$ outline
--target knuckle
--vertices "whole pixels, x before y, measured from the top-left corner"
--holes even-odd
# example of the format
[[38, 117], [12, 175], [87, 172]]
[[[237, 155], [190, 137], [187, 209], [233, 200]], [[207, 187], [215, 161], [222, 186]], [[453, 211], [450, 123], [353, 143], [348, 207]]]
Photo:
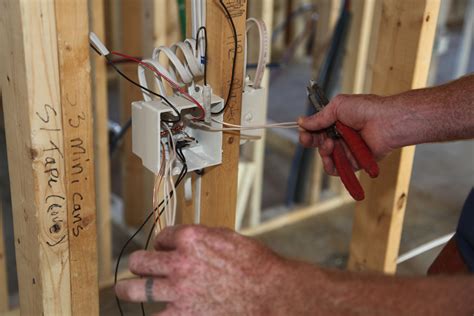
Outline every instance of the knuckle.
[[339, 104], [346, 100], [349, 95], [345, 94], [339, 94], [334, 97], [333, 97], [332, 101], [336, 104]]
[[202, 234], [201, 228], [197, 226], [186, 226], [179, 232], [178, 237], [180, 241], [185, 242], [193, 242], [199, 239]]
[[140, 250], [132, 253], [129, 257], [129, 261], [128, 266], [129, 264], [129, 268], [132, 272], [136, 272], [139, 268], [144, 259], [144, 252], [146, 251]]

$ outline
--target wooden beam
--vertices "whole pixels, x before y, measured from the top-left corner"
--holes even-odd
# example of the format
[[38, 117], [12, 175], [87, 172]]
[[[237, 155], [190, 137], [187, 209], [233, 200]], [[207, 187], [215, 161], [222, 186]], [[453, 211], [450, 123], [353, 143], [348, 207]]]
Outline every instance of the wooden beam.
[[[251, 145], [252, 147], [251, 157], [255, 164], [255, 174], [252, 186], [252, 190], [249, 201], [249, 223], [251, 227], [258, 225], [260, 221], [262, 206], [262, 196], [263, 180], [264, 162], [266, 138], [266, 131], [264, 130], [261, 139], [245, 146]], [[250, 1], [248, 4], [249, 16], [263, 20], [267, 27], [270, 42], [269, 53], [269, 61], [271, 57], [271, 26], [273, 23], [273, 16], [274, 0], [268, 0], [266, 1]], [[248, 36], [248, 58], [253, 61], [257, 60], [259, 52], [258, 41], [258, 33], [254, 29]], [[264, 102], [265, 103], [260, 105], [263, 109], [265, 118], [267, 117], [268, 99], [268, 94], [270, 73], [267, 69], [264, 74], [262, 81], [262, 86], [266, 91]]]
[[[140, 159], [132, 151], [131, 134], [130, 132], [125, 135], [121, 152], [122, 162], [122, 192], [125, 222], [130, 226], [137, 227], [141, 224], [151, 206], [150, 177], [147, 177], [147, 170], [143, 167]], [[123, 0], [120, 4], [120, 20], [121, 29], [120, 33], [121, 50], [125, 53], [134, 56], [142, 56], [146, 53], [144, 50], [144, 37], [143, 35], [144, 25], [143, 21], [144, 5], [143, 1], [127, 0]], [[120, 79], [120, 94], [122, 123], [126, 122], [131, 116], [131, 102], [143, 99], [140, 89], [124, 80]], [[132, 79], [137, 80], [137, 64], [127, 64], [122, 66], [122, 71]]]
[[345, 54], [343, 67], [342, 84], [342, 93], [352, 93], [359, 94], [364, 92], [365, 76], [367, 72], [368, 52], [369, 48], [371, 31], [375, 5], [376, 0], [353, 0], [350, 7], [351, 15], [351, 23], [349, 33], [348, 42], [345, 48]]
[[[235, 134], [223, 133], [223, 152], [221, 165], [205, 169], [202, 179], [201, 210], [201, 223], [212, 226], [225, 226], [233, 229], [235, 225], [235, 217], [237, 194], [237, 179], [239, 156], [240, 137]], [[209, 82], [213, 89], [213, 93], [222, 96], [226, 99], [230, 83], [233, 55], [235, 50], [233, 33], [229, 21], [222, 7], [218, 1], [207, 1], [208, 57], [208, 72]], [[240, 123], [243, 76], [243, 51], [247, 5], [246, 0], [239, 1], [228, 0], [224, 2], [230, 12], [236, 28], [238, 44], [233, 88], [231, 97], [227, 108], [224, 113], [224, 121], [235, 124]]]
[[21, 313], [25, 315], [98, 315], [98, 300], [95, 207], [93, 159], [93, 150], [87, 8], [87, 2], [46, 1], [2, 1], [0, 19], [1, 29], [3, 71], [1, 79], [6, 121], [7, 148], [10, 174]]
[[247, 236], [255, 236], [270, 232], [284, 227], [302, 222], [317, 215], [347, 206], [348, 207], [353, 206], [354, 202], [352, 198], [347, 196], [337, 196], [317, 204], [304, 207], [286, 213], [263, 223], [255, 227], [251, 227], [243, 230], [240, 233]]
[[314, 0], [316, 7], [316, 11], [318, 14], [317, 29], [315, 39], [315, 44], [313, 50], [313, 78], [317, 75], [319, 68], [327, 50], [328, 49], [333, 32], [335, 26], [341, 9], [341, 0], [333, 0], [329, 1], [325, 0]]
[[[313, 49], [313, 72], [312, 77], [316, 78], [320, 68], [326, 52], [329, 47], [330, 42], [341, 8], [341, 1], [339, 0], [332, 1], [320, 0], [315, 0], [316, 10], [318, 17], [316, 30], [315, 43]], [[311, 168], [311, 175], [310, 182], [308, 186], [308, 203], [313, 204], [319, 202], [321, 194], [324, 174], [322, 162], [317, 151], [315, 151], [315, 154]], [[340, 180], [330, 177], [329, 180], [331, 189], [337, 193], [339, 193], [341, 189]]]
[[[98, 238], [97, 242], [99, 255], [99, 278], [101, 282], [111, 276], [112, 270], [111, 217], [111, 193], [110, 170], [109, 148], [108, 125], [108, 95], [107, 70], [105, 58], [91, 51], [92, 71], [92, 77], [93, 83], [92, 87], [94, 116], [94, 150], [95, 154], [94, 161], [95, 167], [96, 189], [97, 219]], [[103, 0], [89, 0], [89, 16], [91, 28], [103, 41], [106, 41], [104, 2]]]
[[[370, 93], [388, 95], [398, 93], [406, 90], [423, 87], [426, 83], [434, 38], [439, 7], [439, 0], [421, 0], [417, 1], [403, 0], [385, 0], [377, 2], [375, 19], [373, 29], [379, 30], [376, 41], [372, 42], [375, 58], [371, 60], [370, 69], [372, 76]], [[408, 147], [392, 153], [380, 163], [381, 170], [379, 178], [372, 180], [364, 175], [360, 178], [366, 191], [366, 199], [358, 204], [356, 208], [350, 252], [349, 269], [356, 270], [369, 270], [390, 273], [395, 272], [409, 183], [414, 153], [414, 147]]]
[[[234, 229], [237, 197], [237, 185], [240, 139], [235, 133], [229, 134], [225, 133], [223, 137], [223, 156], [221, 165], [205, 169], [201, 179], [201, 212], [200, 223], [211, 226], [224, 226]], [[208, 80], [214, 93], [226, 99], [230, 82], [234, 44], [232, 29], [224, 11], [218, 1], [208, 1], [206, 14], [208, 41]], [[232, 97], [224, 114], [225, 122], [240, 124], [240, 113], [243, 72], [243, 37], [245, 33], [245, 25], [247, 2], [243, 1], [226, 0], [224, 2], [228, 8], [234, 21], [238, 37], [237, 57]], [[178, 219], [180, 223], [194, 223], [195, 201], [183, 201], [182, 188], [179, 188], [180, 208]], [[191, 2], [187, 0], [186, 4], [187, 22], [187, 31], [188, 37], [192, 37], [191, 30]], [[193, 183], [195, 183], [196, 176], [193, 176]]]
[[[122, 50], [128, 54], [147, 58], [151, 57], [154, 48], [163, 45], [168, 45], [177, 41], [179, 36], [178, 13], [176, 3], [172, 1], [158, 0], [144, 0], [140, 1], [130, 0], [125, 0], [121, 2]], [[122, 154], [123, 164], [123, 179], [122, 194], [124, 201], [125, 222], [131, 226], [139, 226], [152, 206], [152, 193], [154, 181], [154, 175], [143, 166], [141, 160], [132, 153], [131, 133], [128, 133], [125, 138]], [[131, 102], [143, 99], [140, 89], [125, 81], [121, 81], [120, 85], [123, 122], [131, 116]], [[132, 78], [137, 79], [137, 64], [123, 66], [124, 72]]]
[[88, 6], [86, 1], [79, 1], [72, 3], [63, 0], [55, 1], [60, 88], [63, 128], [64, 155], [66, 182], [66, 197], [69, 234], [69, 248], [71, 299], [71, 310], [74, 315], [98, 315], [98, 288], [96, 216], [93, 121], [90, 67]]

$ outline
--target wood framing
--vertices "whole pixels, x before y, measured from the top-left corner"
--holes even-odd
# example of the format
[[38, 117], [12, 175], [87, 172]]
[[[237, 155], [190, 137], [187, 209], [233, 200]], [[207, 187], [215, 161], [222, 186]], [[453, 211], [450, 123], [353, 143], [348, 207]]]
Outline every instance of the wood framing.
[[[98, 236], [97, 242], [99, 257], [99, 280], [102, 282], [112, 276], [111, 213], [111, 194], [108, 125], [108, 93], [107, 70], [105, 58], [92, 51], [91, 53], [93, 89], [92, 90], [93, 97], [94, 129], [94, 158], [96, 185], [97, 222]], [[90, 28], [94, 32], [105, 42], [106, 42], [104, 0], [89, 0], [89, 10]]]
[[[312, 77], [316, 78], [320, 68], [321, 64], [329, 46], [330, 42], [341, 8], [341, 1], [339, 0], [332, 1], [320, 0], [314, 1], [318, 15], [315, 42], [313, 49], [313, 68]], [[308, 203], [311, 204], [317, 203], [320, 199], [320, 195], [322, 190], [322, 184], [324, 173], [323, 166], [319, 154], [316, 149], [311, 169], [311, 173], [310, 182], [308, 186]], [[339, 178], [334, 180], [332, 176], [329, 180], [331, 189], [337, 193], [341, 192], [340, 191], [341, 186]]]
[[10, 174], [21, 313], [25, 315], [98, 315], [98, 297], [93, 149], [87, 7], [87, 2], [45, 1], [13, 1], [1, 0], [0, 22], [2, 66], [1, 83], [4, 104], [9, 166]]
[[[224, 133], [223, 140], [223, 148], [222, 164], [215, 167], [207, 168], [202, 178], [201, 201], [201, 223], [212, 226], [225, 226], [233, 229], [235, 225], [235, 217], [237, 193], [237, 184], [240, 138], [237, 134]], [[231, 78], [232, 60], [235, 48], [233, 34], [229, 20], [218, 1], [207, 1], [207, 27], [209, 48], [208, 49], [208, 70], [209, 82], [213, 89], [213, 93], [223, 96], [226, 100]], [[247, 5], [246, 0], [237, 1], [229, 0], [224, 2], [230, 12], [236, 28], [238, 44], [233, 87], [231, 98], [224, 113], [224, 120], [229, 123], [240, 124], [242, 90], [243, 82], [243, 51]]]
[[[237, 133], [224, 133], [223, 140], [223, 148], [222, 165], [206, 168], [201, 178], [201, 190], [200, 223], [211, 226], [224, 226], [234, 229], [235, 225], [237, 194], [237, 186], [240, 138]], [[208, 80], [214, 93], [226, 99], [230, 83], [234, 45], [234, 38], [230, 23], [219, 1], [207, 1], [206, 15], [208, 40]], [[236, 28], [238, 43], [233, 89], [230, 101], [224, 113], [224, 120], [229, 123], [240, 124], [241, 95], [243, 79], [243, 51], [247, 5], [246, 1], [225, 0], [224, 2], [231, 14]], [[179, 218], [187, 222], [194, 218], [194, 203], [190, 201], [180, 205], [181, 213]], [[186, 4], [187, 18], [187, 32], [189, 36], [191, 30], [189, 14], [191, 1], [187, 0]]]
[[[439, 0], [384, 0], [376, 2], [374, 24], [372, 28], [378, 31], [371, 48], [374, 58], [370, 58], [369, 67], [372, 79], [370, 93], [388, 95], [398, 93], [406, 90], [423, 87], [426, 83], [434, 38], [439, 7]], [[360, 178], [366, 191], [366, 199], [357, 205], [355, 213], [350, 251], [349, 268], [353, 270], [370, 270], [391, 273], [395, 272], [401, 234], [414, 153], [414, 147], [408, 147], [393, 153], [382, 161], [380, 165], [381, 169], [379, 178], [372, 180], [364, 175]]]
[[[140, 1], [130, 0], [122, 0], [121, 5], [121, 49], [129, 55], [150, 58], [154, 48], [163, 45], [168, 45], [179, 40], [178, 9], [175, 1], [159, 0], [144, 0]], [[138, 227], [152, 208], [152, 196], [154, 180], [154, 175], [143, 166], [141, 160], [132, 152], [131, 135], [130, 132], [125, 136], [122, 154], [123, 167], [122, 172], [122, 194], [124, 202], [124, 209], [125, 221], [128, 225]], [[143, 99], [140, 89], [121, 79], [120, 86], [122, 113], [122, 122], [127, 121], [131, 116], [131, 102]], [[122, 65], [123, 72], [132, 78], [137, 79], [137, 64]]]
[[[122, 166], [122, 192], [125, 222], [130, 226], [137, 227], [141, 224], [147, 213], [152, 208], [151, 197], [151, 190], [153, 182], [152, 175], [147, 169], [143, 167], [140, 158], [135, 155], [132, 151], [131, 135], [130, 130], [125, 136], [121, 152]], [[120, 4], [120, 22], [121, 27], [120, 34], [121, 50], [125, 53], [132, 56], [142, 56], [146, 53], [150, 53], [144, 51], [144, 24], [143, 20], [144, 14], [144, 1], [128, 0], [123, 0]], [[131, 116], [131, 102], [143, 99], [140, 89], [124, 80], [120, 79], [121, 120], [124, 124]], [[137, 80], [137, 64], [126, 64], [120, 67], [124, 73], [131, 78]]]
[[353, 0], [351, 3], [351, 22], [348, 40], [345, 50], [345, 54], [343, 67], [342, 84], [342, 93], [356, 93], [354, 94], [364, 93], [365, 76], [367, 72], [367, 63], [372, 23], [374, 15], [374, 11], [376, 0]]
[[[266, 136], [266, 132], [264, 129], [262, 138], [250, 144], [252, 148], [251, 158], [255, 165], [255, 173], [253, 180], [249, 202], [249, 223], [250, 227], [254, 227], [260, 223], [260, 218], [262, 207], [262, 195], [263, 181], [264, 163]], [[249, 17], [254, 17], [263, 20], [267, 27], [267, 30], [270, 38], [269, 61], [271, 57], [271, 37], [272, 31], [270, 27], [273, 23], [273, 16], [274, 0], [267, 0], [265, 1], [251, 1], [248, 3]], [[248, 35], [248, 43], [251, 43], [247, 53], [251, 60], [255, 60], [258, 58], [259, 50], [257, 43], [258, 39], [255, 29], [251, 34]], [[270, 72], [267, 70], [264, 74], [262, 81], [262, 87], [266, 89], [265, 103], [261, 105], [258, 105], [264, 108], [264, 117], [267, 117], [269, 80], [270, 76]]]

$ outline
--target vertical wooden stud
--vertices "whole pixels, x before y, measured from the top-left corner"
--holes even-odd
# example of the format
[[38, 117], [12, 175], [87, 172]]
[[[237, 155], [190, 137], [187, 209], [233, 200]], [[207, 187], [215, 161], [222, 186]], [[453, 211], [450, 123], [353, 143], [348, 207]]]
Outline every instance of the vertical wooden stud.
[[[315, 43], [313, 49], [313, 73], [312, 77], [316, 78], [326, 52], [329, 46], [331, 37], [341, 9], [341, 1], [339, 0], [332, 1], [320, 0], [315, 0], [316, 10], [318, 14]], [[317, 151], [311, 168], [311, 174], [310, 183], [308, 187], [310, 190], [308, 195], [309, 199], [308, 200], [309, 204], [314, 204], [319, 201], [322, 188], [322, 183], [324, 174], [322, 162]], [[340, 187], [340, 179], [330, 179], [330, 186], [334, 192], [334, 190], [338, 191]]]
[[55, 4], [60, 90], [60, 102], [62, 109], [64, 156], [68, 225], [69, 253], [71, 297], [71, 310], [74, 315], [98, 315], [98, 281], [96, 209], [95, 186], [93, 120], [91, 90], [88, 6], [86, 1], [70, 2], [62, 0], [57, 0]]
[[[152, 208], [151, 198], [152, 194], [151, 187], [153, 182], [151, 173], [144, 168], [140, 159], [132, 153], [131, 133], [129, 131], [124, 138], [124, 142], [121, 153], [122, 159], [122, 191], [125, 221], [129, 226], [137, 227], [141, 224], [147, 213]], [[144, 1], [127, 0], [123, 0], [120, 7], [121, 25], [120, 39], [121, 45], [121, 50], [125, 53], [134, 56], [141, 56], [152, 53], [144, 51], [144, 32], [145, 28], [144, 17]], [[143, 99], [140, 89], [124, 80], [120, 79], [120, 92], [122, 121], [125, 122], [131, 117], [131, 102]], [[137, 75], [137, 64], [126, 64], [121, 66], [124, 73], [134, 80], [138, 80]], [[153, 11], [145, 13], [152, 15]]]
[[[260, 218], [262, 206], [262, 192], [263, 180], [265, 145], [265, 137], [266, 131], [265, 130], [262, 138], [253, 144], [253, 148], [252, 159], [255, 163], [255, 177], [253, 181], [249, 207], [250, 215], [249, 222], [251, 227], [258, 225], [260, 222]], [[269, 0], [265, 1], [249, 1], [248, 6], [249, 11], [253, 14], [248, 16], [261, 19], [265, 22], [270, 39], [270, 45], [269, 58], [271, 55], [271, 26], [273, 23], [273, 14], [274, 0]], [[258, 56], [258, 49], [259, 49], [255, 30], [251, 35], [250, 33], [248, 42], [250, 46], [248, 52], [248, 57], [255, 61]], [[266, 69], [262, 82], [262, 86], [266, 89], [267, 94], [265, 98], [265, 104], [260, 105], [264, 108], [265, 113], [264, 117], [266, 117], [269, 82], [269, 71]]]
[[352, 18], [349, 33], [348, 42], [345, 48], [345, 53], [342, 80], [342, 93], [354, 93], [356, 94], [363, 93], [364, 88], [365, 76], [367, 72], [368, 53], [370, 41], [370, 37], [372, 30], [372, 24], [376, 0], [352, 0], [350, 9]]
[[[209, 82], [213, 89], [213, 93], [222, 96], [226, 99], [231, 80], [232, 60], [235, 48], [237, 51], [237, 56], [231, 97], [227, 108], [224, 113], [224, 121], [239, 125], [243, 82], [243, 51], [247, 5], [246, 0], [228, 0], [224, 2], [230, 12], [236, 28], [238, 47], [234, 48], [234, 38], [230, 22], [218, 1], [207, 1], [208, 61], [208, 70]], [[201, 223], [212, 226], [225, 226], [233, 229], [235, 225], [235, 216], [237, 193], [237, 179], [239, 156], [240, 137], [235, 134], [224, 133], [223, 140], [223, 153], [221, 165], [205, 169], [202, 179], [201, 210]]]
[[1, 79], [6, 121], [7, 148], [11, 182], [17, 264], [19, 281], [21, 313], [27, 315], [98, 315], [98, 295], [96, 237], [93, 150], [87, 8], [87, 2], [67, 3], [63, 1], [11, 1], [1, 0], [0, 28], [2, 43], [2, 70]]
[[[375, 16], [373, 28], [379, 30], [376, 40], [372, 42], [375, 57], [369, 64], [372, 77], [370, 93], [388, 95], [398, 93], [406, 90], [423, 87], [426, 83], [434, 38], [438, 13], [440, 4], [439, 0], [423, 0], [418, 1], [402, 0], [385, 0], [377, 2], [376, 10], [380, 10]], [[358, 204], [356, 208], [350, 252], [349, 268], [353, 270], [370, 270], [391, 273], [395, 272], [409, 183], [414, 153], [414, 147], [408, 147], [393, 153], [382, 161], [380, 175], [377, 179], [372, 180], [364, 175], [360, 178], [366, 191], [366, 199]]]
[[[92, 88], [94, 116], [94, 139], [96, 190], [97, 220], [98, 238], [97, 242], [99, 257], [99, 280], [102, 282], [107, 280], [111, 277], [112, 267], [111, 222], [111, 194], [109, 148], [108, 125], [108, 95], [107, 70], [105, 58], [91, 51], [92, 71], [92, 79], [93, 83]], [[91, 30], [97, 34], [104, 41], [106, 41], [105, 26], [104, 0], [99, 0], [93, 1], [89, 0], [89, 15]]]

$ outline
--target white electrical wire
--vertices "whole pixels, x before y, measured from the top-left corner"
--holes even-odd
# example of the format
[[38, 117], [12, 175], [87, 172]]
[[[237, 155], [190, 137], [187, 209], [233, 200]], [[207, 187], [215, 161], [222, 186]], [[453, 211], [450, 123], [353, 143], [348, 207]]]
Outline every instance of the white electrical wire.
[[260, 129], [273, 128], [292, 129], [300, 127], [297, 125], [265, 125], [257, 126], [227, 127], [221, 128], [195, 121], [194, 121], [189, 124], [203, 128], [209, 131], [217, 132], [222, 131], [240, 131], [253, 130]]
[[404, 254], [399, 256], [396, 262], [398, 264], [402, 263], [406, 261], [424, 253], [432, 249], [445, 244], [454, 236], [454, 233], [451, 233], [433, 240], [420, 246], [415, 248], [408, 252]]
[[[176, 193], [176, 189], [175, 185], [173, 181], [173, 169], [177, 160], [176, 147], [173, 135], [170, 128], [166, 124], [162, 124], [163, 128], [168, 131], [168, 156], [166, 160], [163, 176], [164, 183], [163, 184], [164, 208], [164, 213], [165, 221], [167, 226], [171, 226], [175, 224], [176, 219], [177, 201]], [[166, 148], [162, 145], [163, 150]]]
[[[160, 168], [158, 174], [155, 175], [155, 178], [153, 190], [153, 197], [152, 201], [153, 205], [153, 210], [157, 210], [154, 213], [155, 222], [159, 221], [158, 222], [158, 225], [155, 225], [155, 235], [158, 234], [161, 228], [161, 220], [158, 218], [160, 217], [159, 204], [158, 202], [159, 198], [158, 193], [159, 195], [159, 189], [161, 186], [163, 179], [165, 168], [166, 158], [165, 154], [161, 156], [165, 158], [161, 158]], [[164, 154], [164, 150], [165, 146], [163, 142], [161, 140], [161, 147]]]
[[285, 126], [298, 127], [298, 126], [297, 122], [286, 122], [276, 123], [272, 123], [261, 125], [254, 125], [246, 126], [228, 123], [212, 118], [212, 121], [227, 126], [228, 126], [247, 129], [248, 128], [258, 129], [265, 128], [269, 128], [281, 126]]

